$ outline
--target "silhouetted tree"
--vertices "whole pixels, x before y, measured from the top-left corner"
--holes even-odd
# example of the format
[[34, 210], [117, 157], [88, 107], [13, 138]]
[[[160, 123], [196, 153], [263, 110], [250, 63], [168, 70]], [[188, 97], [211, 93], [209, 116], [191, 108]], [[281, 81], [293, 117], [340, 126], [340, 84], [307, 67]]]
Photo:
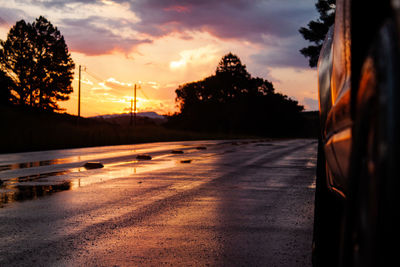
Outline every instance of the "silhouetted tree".
[[12, 99], [11, 91], [14, 85], [13, 81], [11, 79], [5, 72], [0, 69], [0, 104], [7, 104], [11, 103], [11, 97]]
[[19, 105], [28, 105], [50, 110], [60, 110], [57, 101], [69, 100], [69, 95], [73, 90], [71, 85], [73, 77], [74, 64], [69, 53], [64, 38], [56, 27], [54, 27], [45, 17], [41, 16], [31, 24], [27, 23], [23, 20], [19, 21], [11, 28], [5, 41], [0, 40], [0, 68], [15, 82], [15, 86], [12, 88], [13, 102]]
[[188, 129], [197, 130], [229, 132], [258, 133], [273, 135], [280, 135], [288, 125], [295, 126], [296, 117], [303, 108], [295, 101], [282, 94], [276, 93], [272, 83], [261, 78], [253, 78], [247, 71], [245, 66], [236, 55], [229, 53], [223, 57], [217, 67], [215, 74], [200, 81], [188, 83], [180, 86], [176, 91], [177, 96], [176, 99], [180, 106], [180, 113], [171, 119], [172, 123]]
[[246, 66], [242, 64], [239, 58], [231, 53], [226, 54], [228, 55], [223, 56], [218, 65], [216, 71], [216, 75], [227, 75], [227, 74], [234, 78], [235, 80], [242, 79], [248, 79], [250, 78], [250, 74], [246, 71]]
[[316, 67], [317, 65], [320, 52], [323, 42], [328, 31], [330, 26], [334, 24], [335, 16], [336, 0], [319, 0], [315, 5], [320, 15], [320, 16], [317, 20], [313, 20], [309, 22], [307, 27], [300, 27], [299, 31], [305, 39], [315, 44], [311, 45], [300, 50], [301, 54], [308, 58], [310, 67]]

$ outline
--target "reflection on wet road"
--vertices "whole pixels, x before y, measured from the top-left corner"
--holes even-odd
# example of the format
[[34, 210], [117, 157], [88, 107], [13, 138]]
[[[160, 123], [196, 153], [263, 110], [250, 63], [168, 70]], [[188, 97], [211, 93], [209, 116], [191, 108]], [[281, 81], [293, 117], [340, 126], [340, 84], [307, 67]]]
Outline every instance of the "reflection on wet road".
[[[244, 140], [240, 141], [208, 141], [159, 143], [75, 149], [0, 155], [0, 266], [7, 265], [21, 266], [36, 263], [40, 265], [96, 266], [191, 265], [212, 265], [309, 266], [313, 210], [314, 172], [316, 161], [316, 142], [312, 140]], [[86, 169], [82, 166], [89, 161], [102, 162], [104, 169]], [[136, 160], [138, 154], [151, 156], [151, 160]]]
[[[0, 155], [0, 177], [1, 181], [0, 190], [0, 207], [7, 203], [31, 198], [35, 198], [45, 194], [36, 194], [35, 191], [41, 191], [49, 193], [61, 191], [63, 187], [66, 190], [108, 180], [127, 176], [138, 173], [150, 171], [163, 168], [172, 167], [175, 163], [177, 157], [172, 157], [173, 148], [179, 147], [183, 155], [184, 151], [194, 157], [199, 153], [195, 153], [197, 146], [183, 143], [167, 143], [161, 144], [154, 143], [146, 145], [131, 145], [76, 149], [71, 150], [64, 150], [44, 152], [39, 152], [12, 154], [11, 158], [18, 162], [14, 163], [9, 163], [10, 155]], [[96, 171], [90, 170], [90, 172], [82, 166], [89, 160], [97, 160], [105, 163], [106, 170]], [[136, 155], [146, 152], [155, 155], [152, 162], [146, 163], [136, 159]], [[73, 156], [62, 158], [50, 158], [56, 156], [61, 156], [73, 154]], [[43, 159], [39, 161], [31, 161], [37, 158]], [[66, 184], [70, 184], [70, 186], [62, 186]], [[42, 160], [47, 156], [49, 159]]]

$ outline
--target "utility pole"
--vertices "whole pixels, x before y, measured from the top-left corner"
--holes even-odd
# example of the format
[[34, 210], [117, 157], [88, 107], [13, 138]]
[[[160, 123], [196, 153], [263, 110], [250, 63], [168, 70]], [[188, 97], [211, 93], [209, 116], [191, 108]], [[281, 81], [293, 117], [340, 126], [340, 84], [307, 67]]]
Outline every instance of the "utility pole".
[[130, 126], [132, 126], [133, 122], [133, 98], [131, 98], [130, 114]]
[[[130, 116], [130, 126], [134, 125], [135, 127], [136, 125], [136, 90], [137, 88], [135, 83], [134, 88], [134, 97], [135, 98], [131, 99]], [[132, 109], [133, 107], [133, 111]]]
[[81, 65], [79, 65], [79, 77], [78, 92], [78, 120], [80, 117], [80, 108], [81, 98], [80, 100], [81, 96]]
[[135, 83], [134, 88], [134, 126], [136, 126], [136, 101], [137, 103], [136, 96], [136, 90], [137, 88]]

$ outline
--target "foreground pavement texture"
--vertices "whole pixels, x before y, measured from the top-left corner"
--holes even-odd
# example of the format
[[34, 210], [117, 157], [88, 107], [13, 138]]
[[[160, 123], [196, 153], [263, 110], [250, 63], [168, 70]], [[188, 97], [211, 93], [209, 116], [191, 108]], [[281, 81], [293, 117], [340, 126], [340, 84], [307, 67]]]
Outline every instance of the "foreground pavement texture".
[[[310, 266], [315, 182], [316, 150], [317, 145], [316, 140], [272, 140], [208, 141], [162, 143], [77, 149], [0, 155], [0, 266]], [[87, 170], [82, 167], [88, 161], [102, 162], [104, 168]], [[150, 155], [153, 160], [136, 160], [138, 154]], [[184, 153], [170, 153], [180, 149]]]

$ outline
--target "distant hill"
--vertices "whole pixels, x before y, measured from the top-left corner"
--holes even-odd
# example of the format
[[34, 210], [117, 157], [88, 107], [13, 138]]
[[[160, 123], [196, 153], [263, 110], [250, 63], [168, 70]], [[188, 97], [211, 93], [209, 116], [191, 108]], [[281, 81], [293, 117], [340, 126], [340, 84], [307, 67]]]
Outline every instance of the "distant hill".
[[[136, 122], [139, 125], [156, 124], [158, 125], [163, 123], [167, 121], [166, 117], [158, 114], [155, 112], [140, 112], [136, 114], [137, 119]], [[103, 121], [104, 121], [121, 125], [128, 125], [130, 122], [131, 113], [124, 113], [122, 114], [109, 114], [90, 117], [88, 118]]]
[[[165, 119], [165, 117], [155, 112], [140, 112], [135, 114], [138, 117], [147, 117], [153, 119], [161, 119], [161, 120]], [[121, 114], [112, 114], [102, 115], [90, 117], [88, 118], [101, 118], [105, 119], [121, 117], [130, 117], [130, 113], [125, 113]]]

